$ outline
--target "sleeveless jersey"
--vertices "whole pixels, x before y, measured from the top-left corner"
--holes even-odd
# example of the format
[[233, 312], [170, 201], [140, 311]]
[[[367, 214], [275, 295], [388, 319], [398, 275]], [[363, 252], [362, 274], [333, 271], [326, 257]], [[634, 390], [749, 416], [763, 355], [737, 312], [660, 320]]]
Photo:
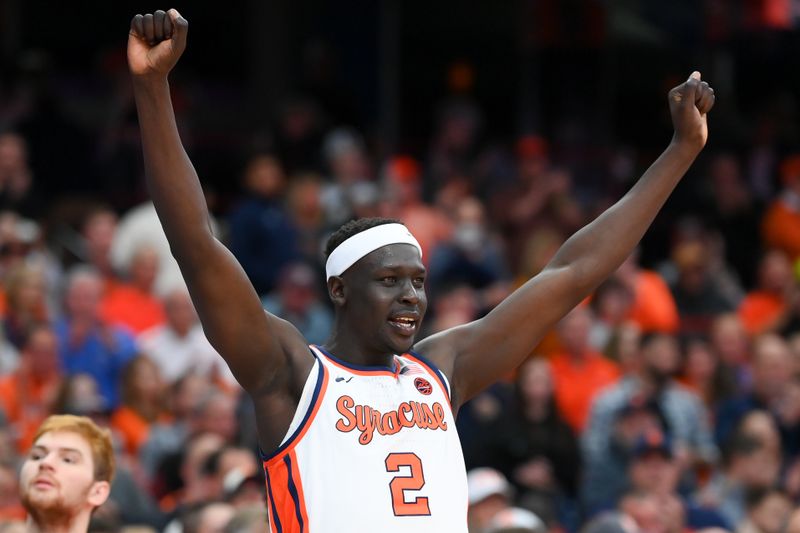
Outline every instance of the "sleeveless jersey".
[[394, 367], [363, 367], [340, 360], [316, 346], [310, 346], [316, 360], [307, 380], [295, 415], [284, 440], [273, 454], [263, 457], [267, 488], [267, 505], [272, 533], [467, 533], [467, 485], [464, 461], [450, 402], [449, 385], [443, 374], [433, 365], [413, 352], [394, 357]]

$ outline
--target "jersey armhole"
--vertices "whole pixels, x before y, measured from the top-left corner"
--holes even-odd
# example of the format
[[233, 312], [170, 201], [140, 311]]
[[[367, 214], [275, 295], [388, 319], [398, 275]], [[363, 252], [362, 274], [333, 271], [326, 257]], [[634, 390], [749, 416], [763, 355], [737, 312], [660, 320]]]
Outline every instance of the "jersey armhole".
[[265, 453], [259, 445], [259, 453], [263, 462], [268, 462], [276, 458], [299, 440], [307, 429], [318, 409], [327, 384], [327, 370], [314, 352], [310, 350], [315, 359], [314, 363], [305, 384], [292, 421], [280, 445], [271, 453]]

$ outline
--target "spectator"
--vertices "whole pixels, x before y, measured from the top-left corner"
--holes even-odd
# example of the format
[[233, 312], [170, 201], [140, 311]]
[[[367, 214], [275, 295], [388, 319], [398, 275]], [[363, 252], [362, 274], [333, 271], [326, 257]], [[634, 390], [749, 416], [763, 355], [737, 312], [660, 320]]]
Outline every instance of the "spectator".
[[625, 284], [614, 276], [605, 281], [596, 289], [590, 303], [595, 316], [590, 335], [590, 341], [592, 348], [610, 356], [610, 359], [615, 360], [616, 353], [610, 354], [614, 349], [620, 334], [620, 330], [625, 324], [629, 323], [626, 319], [630, 312], [633, 302], [633, 294]]
[[632, 254], [619, 268], [615, 277], [627, 286], [634, 296], [627, 318], [637, 324], [643, 333], [675, 333], [678, 329], [679, 323], [678, 310], [674, 299], [666, 282], [657, 272], [641, 268], [638, 263], [638, 251]]
[[8, 422], [13, 426], [17, 447], [22, 454], [32, 445], [34, 435], [38, 427], [53, 410], [63, 381], [59, 363], [58, 345], [57, 340], [51, 328], [43, 324], [32, 327], [23, 345], [20, 366], [15, 372], [0, 377], [0, 401]]
[[95, 268], [103, 280], [103, 294], [117, 283], [117, 274], [112, 261], [112, 245], [116, 239], [118, 222], [117, 215], [111, 210], [104, 206], [97, 206], [89, 211], [84, 218], [81, 229], [83, 240], [83, 250], [79, 256], [82, 260]]
[[783, 187], [779, 196], [770, 203], [763, 219], [761, 228], [763, 241], [770, 248], [776, 248], [782, 250], [794, 261], [800, 258], [800, 155], [794, 154], [784, 159], [780, 167], [780, 177]]
[[751, 353], [750, 340], [738, 315], [734, 313], [724, 313], [716, 317], [711, 325], [710, 338], [712, 347], [721, 364], [731, 373], [736, 390], [742, 392], [750, 390], [752, 386]]
[[140, 355], [130, 360], [122, 371], [121, 380], [121, 405], [113, 412], [110, 420], [111, 426], [122, 439], [125, 452], [136, 458], [142, 445], [147, 440], [151, 424], [160, 418], [165, 417], [164, 393], [164, 386], [156, 365], [149, 359], [144, 356]]
[[488, 464], [496, 468], [515, 484], [519, 494], [518, 503], [534, 512], [548, 523], [556, 519], [563, 523], [571, 519], [568, 510], [576, 508], [578, 483], [581, 470], [580, 449], [574, 432], [558, 413], [555, 404], [552, 379], [548, 362], [539, 358], [533, 358], [519, 368], [516, 383], [516, 402], [495, 424], [486, 428], [484, 437], [487, 442], [484, 457]]
[[119, 399], [117, 387], [122, 368], [135, 355], [136, 349], [133, 337], [126, 331], [120, 328], [106, 323], [100, 316], [100, 303], [102, 287], [101, 278], [95, 270], [87, 267], [77, 267], [68, 276], [65, 300], [65, 316], [56, 324], [55, 329], [58, 339], [62, 366], [68, 375], [86, 373], [94, 378], [108, 410], [116, 408]]
[[279, 273], [284, 266], [299, 257], [295, 238], [296, 232], [284, 205], [284, 198], [286, 179], [281, 164], [275, 157], [268, 155], [259, 155], [250, 159], [245, 170], [243, 178], [244, 197], [229, 215], [230, 231], [230, 248], [244, 269], [258, 294], [265, 294], [275, 287]]
[[782, 400], [792, 377], [791, 372], [793, 363], [791, 353], [787, 344], [782, 338], [774, 334], [766, 334], [754, 340], [753, 353], [753, 382], [752, 389], [726, 401], [720, 406], [716, 416], [716, 441], [720, 446], [724, 446], [729, 438], [734, 434], [734, 430], [745, 415], [752, 410], [761, 409], [768, 411], [776, 410], [778, 405]]
[[152, 248], [146, 246], [137, 250], [133, 255], [127, 269], [128, 283], [118, 283], [106, 289], [101, 302], [101, 316], [107, 323], [124, 327], [137, 334], [163, 323], [165, 319], [162, 304], [154, 294], [154, 285], [157, 275], [159, 263], [157, 252]]
[[169, 384], [173, 384], [190, 372], [218, 379], [227, 386], [231, 386], [234, 382], [228, 367], [206, 338], [187, 290], [184, 286], [169, 291], [163, 298], [163, 305], [166, 319], [164, 323], [148, 330], [137, 337], [137, 342], [143, 353], [155, 362], [163, 379]]
[[26, 218], [37, 219], [43, 212], [43, 203], [41, 195], [37, 189], [32, 170], [29, 165], [27, 144], [24, 138], [18, 134], [9, 132], [0, 134], [0, 211], [8, 210], [13, 211]]
[[213, 502], [203, 503], [188, 513], [182, 520], [183, 526], [182, 533], [213, 533], [220, 532], [235, 515], [235, 509], [229, 504], [222, 502]]
[[321, 344], [327, 339], [331, 332], [333, 324], [333, 314], [328, 306], [323, 303], [319, 296], [317, 273], [306, 263], [293, 263], [286, 266], [278, 280], [276, 290], [262, 299], [262, 304], [267, 311], [289, 321], [297, 328], [311, 344]]
[[685, 347], [685, 363], [683, 367], [683, 376], [682, 383], [698, 395], [710, 412], [715, 412], [722, 402], [733, 396], [736, 390], [735, 384], [731, 375], [712, 349], [711, 345], [702, 337], [696, 337], [687, 340]]
[[619, 376], [619, 371], [616, 365], [591, 348], [589, 344], [589, 334], [592, 323], [592, 312], [586, 307], [582, 306], [575, 309], [562, 319], [558, 326], [558, 335], [565, 350], [552, 357], [551, 366], [555, 390], [556, 405], [568, 423], [576, 433], [581, 433], [587, 424], [592, 401], [597, 393], [607, 386], [612, 384]]
[[488, 529], [492, 519], [500, 512], [511, 507], [512, 487], [501, 473], [489, 468], [477, 468], [469, 471], [467, 475], [469, 508], [468, 509], [468, 523], [469, 533], [488, 533]]
[[736, 529], [736, 533], [783, 533], [788, 519], [792, 510], [792, 502], [784, 493], [776, 489], [755, 490], [747, 496], [747, 514], [745, 519]]
[[3, 321], [3, 329], [7, 340], [17, 349], [21, 349], [31, 330], [38, 324], [48, 321], [51, 315], [48, 308], [47, 299], [48, 287], [42, 271], [24, 264], [13, 267], [5, 276], [6, 296], [6, 312]]
[[756, 288], [747, 294], [738, 307], [738, 314], [748, 334], [752, 336], [770, 332], [779, 332], [787, 323], [791, 303], [800, 291], [793, 278], [792, 265], [784, 252], [777, 250], [770, 250], [764, 256], [759, 264], [758, 275], [758, 284]]
[[371, 179], [372, 172], [362, 137], [355, 131], [349, 128], [338, 128], [327, 134], [323, 142], [322, 149], [324, 159], [329, 172], [325, 187], [322, 192], [321, 200], [325, 211], [326, 225], [330, 227], [336, 227], [353, 217], [353, 199], [360, 187]]

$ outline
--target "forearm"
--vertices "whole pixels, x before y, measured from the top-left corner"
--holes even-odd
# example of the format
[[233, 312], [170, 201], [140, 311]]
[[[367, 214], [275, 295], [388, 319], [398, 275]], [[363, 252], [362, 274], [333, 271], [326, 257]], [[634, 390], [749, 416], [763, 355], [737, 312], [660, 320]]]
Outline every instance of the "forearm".
[[208, 211], [198, 177], [181, 143], [176, 124], [167, 81], [164, 77], [134, 77], [133, 84], [141, 132], [147, 186], [174, 254], [178, 259], [193, 252], [201, 252], [199, 244], [213, 237]]
[[592, 222], [568, 239], [553, 259], [551, 265], [557, 268], [567, 266], [575, 268], [579, 278], [588, 292], [616, 270], [638, 243], [667, 199], [698, 154], [700, 149], [689, 145], [672, 142], [656, 161], [652, 164], [626, 195]]

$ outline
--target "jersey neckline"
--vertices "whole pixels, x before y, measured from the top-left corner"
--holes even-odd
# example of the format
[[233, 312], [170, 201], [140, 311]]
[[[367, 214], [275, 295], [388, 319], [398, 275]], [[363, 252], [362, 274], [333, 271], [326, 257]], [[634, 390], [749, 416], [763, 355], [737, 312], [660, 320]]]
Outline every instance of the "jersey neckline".
[[361, 372], [369, 372], [390, 373], [395, 375], [399, 372], [400, 368], [398, 361], [396, 359], [398, 355], [394, 355], [393, 368], [385, 365], [360, 365], [343, 360], [333, 355], [326, 349], [320, 345], [312, 345], [324, 355], [335, 363], [348, 369]]

